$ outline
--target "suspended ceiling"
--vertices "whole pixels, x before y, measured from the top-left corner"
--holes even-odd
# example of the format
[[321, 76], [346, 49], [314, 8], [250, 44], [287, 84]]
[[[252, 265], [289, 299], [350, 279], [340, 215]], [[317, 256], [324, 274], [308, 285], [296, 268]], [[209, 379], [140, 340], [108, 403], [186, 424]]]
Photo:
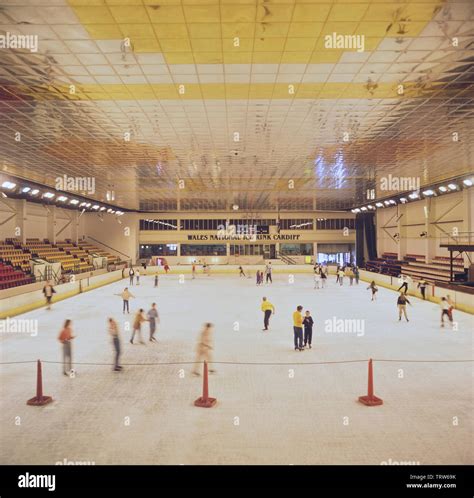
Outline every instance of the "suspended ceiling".
[[[379, 181], [388, 175], [419, 178], [422, 185], [474, 170], [473, 100], [474, 96], [474, 1], [468, 0], [369, 1], [343, 0], [3, 0], [0, 9], [0, 34], [38, 35], [38, 51], [0, 48], [0, 166], [6, 172], [53, 186], [58, 176], [95, 178], [95, 199], [106, 200], [106, 191], [114, 191], [116, 204], [133, 209], [223, 209], [234, 203], [247, 210], [280, 209], [344, 209], [366, 200], [367, 189], [375, 189], [377, 197], [384, 197]], [[334, 34], [364, 36], [364, 50], [327, 48], [325, 36]]]

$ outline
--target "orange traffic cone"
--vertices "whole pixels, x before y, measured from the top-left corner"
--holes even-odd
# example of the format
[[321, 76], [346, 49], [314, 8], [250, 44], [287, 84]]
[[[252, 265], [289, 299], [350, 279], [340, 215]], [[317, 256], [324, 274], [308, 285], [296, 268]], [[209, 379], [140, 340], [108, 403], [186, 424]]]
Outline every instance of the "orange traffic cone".
[[368, 370], [368, 392], [367, 396], [359, 396], [358, 401], [368, 406], [377, 406], [383, 404], [383, 399], [379, 398], [374, 395], [373, 380], [373, 372], [372, 359], [369, 359]]
[[210, 398], [208, 392], [208, 366], [205, 360], [203, 367], [203, 392], [202, 397], [199, 397], [194, 403], [195, 406], [209, 408], [216, 404], [216, 398]]
[[49, 403], [53, 401], [52, 396], [43, 396], [42, 375], [42, 369], [41, 362], [39, 359], [37, 362], [37, 383], [36, 396], [28, 400], [26, 404], [36, 406], [41, 406]]

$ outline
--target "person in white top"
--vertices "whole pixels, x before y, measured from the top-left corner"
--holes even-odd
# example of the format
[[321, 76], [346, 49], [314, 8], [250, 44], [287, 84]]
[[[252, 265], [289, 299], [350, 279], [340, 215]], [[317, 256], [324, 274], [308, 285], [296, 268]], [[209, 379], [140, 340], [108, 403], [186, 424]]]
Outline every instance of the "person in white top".
[[136, 280], [136, 284], [139, 285], [140, 273], [139, 269], [137, 268], [135, 271]]
[[441, 327], [444, 327], [444, 317], [447, 316], [450, 323], [451, 321], [451, 324], [453, 320], [450, 311], [450, 305], [446, 297], [442, 297], [441, 299], [440, 306], [442, 311], [441, 312]]
[[321, 276], [320, 271], [321, 271], [320, 269], [316, 269], [314, 273], [314, 289], [319, 289], [320, 287]]

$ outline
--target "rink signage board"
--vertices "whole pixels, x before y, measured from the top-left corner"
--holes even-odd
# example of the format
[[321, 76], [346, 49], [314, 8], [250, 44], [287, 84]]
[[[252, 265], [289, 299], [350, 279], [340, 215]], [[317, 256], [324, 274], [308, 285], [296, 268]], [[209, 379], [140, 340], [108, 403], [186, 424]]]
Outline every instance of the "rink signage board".
[[188, 235], [187, 240], [194, 241], [207, 241], [236, 240], [259, 241], [287, 241], [289, 240], [296, 241], [300, 239], [300, 235], [282, 235], [252, 234], [243, 234], [241, 235], [238, 234], [234, 235]]

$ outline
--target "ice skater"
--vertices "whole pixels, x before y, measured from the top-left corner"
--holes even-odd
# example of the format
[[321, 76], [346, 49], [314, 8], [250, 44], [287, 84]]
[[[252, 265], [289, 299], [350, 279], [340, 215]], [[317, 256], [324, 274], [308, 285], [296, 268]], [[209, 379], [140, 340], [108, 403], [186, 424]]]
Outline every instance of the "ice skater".
[[451, 323], [453, 320], [453, 311], [455, 307], [455, 303], [454, 302], [449, 294], [448, 293], [446, 297], [448, 304], [449, 302], [449, 311], [448, 309], [451, 319]]
[[404, 292], [400, 292], [400, 295], [398, 296], [397, 303], [398, 308], [399, 312], [399, 321], [401, 321], [402, 315], [403, 314], [407, 322], [409, 321], [408, 316], [407, 318], [406, 306], [407, 302], [411, 307], [411, 304], [406, 295]]
[[341, 266], [338, 272], [339, 283], [341, 287], [343, 284], [345, 273]]
[[157, 271], [154, 278], [154, 286], [156, 289], [159, 285], [159, 274]]
[[129, 315], [129, 302], [130, 298], [135, 298], [135, 296], [129, 292], [128, 288], [125, 288], [123, 292], [119, 294], [114, 294], [121, 297], [123, 301], [123, 313], [127, 312]]
[[326, 283], [327, 279], [327, 273], [323, 270], [321, 270], [320, 275], [321, 280], [321, 284], [322, 288], [325, 288]]
[[140, 341], [141, 344], [145, 344], [142, 337], [141, 330], [141, 326], [143, 322], [147, 321], [147, 320], [144, 315], [144, 311], [143, 309], [139, 309], [135, 316], [132, 335], [130, 341], [131, 344], [133, 344], [134, 337], [136, 332], [139, 337]]
[[45, 286], [44, 286], [42, 291], [45, 297], [47, 306], [47, 310], [51, 310], [51, 306], [53, 294], [57, 293], [56, 292], [56, 291], [52, 285], [51, 281], [48, 281]]
[[109, 317], [108, 320], [108, 331], [112, 339], [112, 343], [114, 348], [114, 366], [113, 371], [122, 371], [122, 368], [119, 363], [119, 360], [121, 352], [121, 347], [119, 331], [118, 323], [113, 318]]
[[135, 272], [136, 282], [137, 286], [140, 285], [140, 272], [138, 268], [137, 268]]
[[69, 319], [67, 319], [64, 324], [63, 328], [60, 333], [58, 339], [62, 343], [63, 349], [63, 374], [67, 376], [71, 375], [73, 373], [72, 364], [72, 347], [71, 342], [75, 337], [72, 330], [72, 321]]
[[359, 283], [360, 274], [358, 266], [355, 266], [353, 270], [355, 281], [357, 286]]
[[312, 331], [314, 323], [313, 318], [312, 318], [309, 310], [308, 309], [305, 313], [305, 317], [303, 318], [304, 334], [304, 348], [308, 345], [311, 350], [312, 347]]
[[135, 273], [132, 266], [131, 268], [130, 266], [129, 275], [129, 280], [130, 278], [129, 285], [132, 286], [133, 286], [134, 282], [134, 277]]
[[272, 283], [272, 266], [270, 261], [266, 266], [265, 269], [266, 278], [266, 282], [267, 284], [270, 280], [270, 283]]
[[[192, 373], [197, 376], [199, 376], [198, 365], [203, 362], [207, 362], [208, 367], [212, 360], [212, 356], [211, 352], [213, 349], [213, 333], [214, 327], [212, 323], [205, 323], [201, 331], [196, 350], [196, 361]], [[216, 371], [213, 369], [208, 369], [209, 373], [213, 373]]]
[[239, 266], [239, 277], [246, 277], [246, 276], [242, 267], [243, 266]]
[[420, 291], [423, 300], [426, 300], [426, 294], [425, 296], [426, 291], [427, 283], [423, 278], [419, 280], [417, 287]]
[[406, 294], [408, 291], [408, 280], [407, 276], [403, 275], [401, 278], [402, 283], [400, 287], [399, 287], [397, 291], [400, 292], [402, 292]]
[[314, 289], [319, 289], [320, 287], [321, 278], [321, 274], [319, 269], [316, 269], [314, 273]]
[[301, 313], [303, 308], [300, 304], [296, 310], [293, 314], [293, 320], [294, 342], [294, 347], [295, 351], [297, 350], [302, 351], [304, 350], [303, 345], [303, 326], [302, 324], [303, 318]]
[[192, 279], [195, 279], [196, 277], [196, 266], [194, 262], [192, 265]]
[[157, 342], [154, 336], [156, 329], [157, 324], [161, 323], [160, 322], [158, 310], [156, 308], [156, 303], [152, 303], [152, 307], [150, 309], [147, 313], [147, 317], [149, 322], [150, 330], [149, 342]]
[[378, 289], [375, 283], [375, 281], [372, 281], [370, 285], [366, 288], [368, 289], [366, 290], [371, 289], [371, 301], [375, 301], [376, 299], [376, 294], [378, 291]]
[[266, 297], [263, 297], [262, 300], [261, 309], [264, 313], [264, 326], [263, 331], [268, 331], [269, 325], [269, 321], [272, 314], [272, 313], [275, 314], [275, 309], [274, 305], [270, 302], [268, 301]]
[[452, 315], [449, 310], [450, 309], [450, 305], [446, 297], [442, 297], [441, 299], [440, 306], [442, 311], [441, 312], [441, 327], [444, 328], [444, 317], [447, 316], [449, 321], [452, 325], [453, 320]]

